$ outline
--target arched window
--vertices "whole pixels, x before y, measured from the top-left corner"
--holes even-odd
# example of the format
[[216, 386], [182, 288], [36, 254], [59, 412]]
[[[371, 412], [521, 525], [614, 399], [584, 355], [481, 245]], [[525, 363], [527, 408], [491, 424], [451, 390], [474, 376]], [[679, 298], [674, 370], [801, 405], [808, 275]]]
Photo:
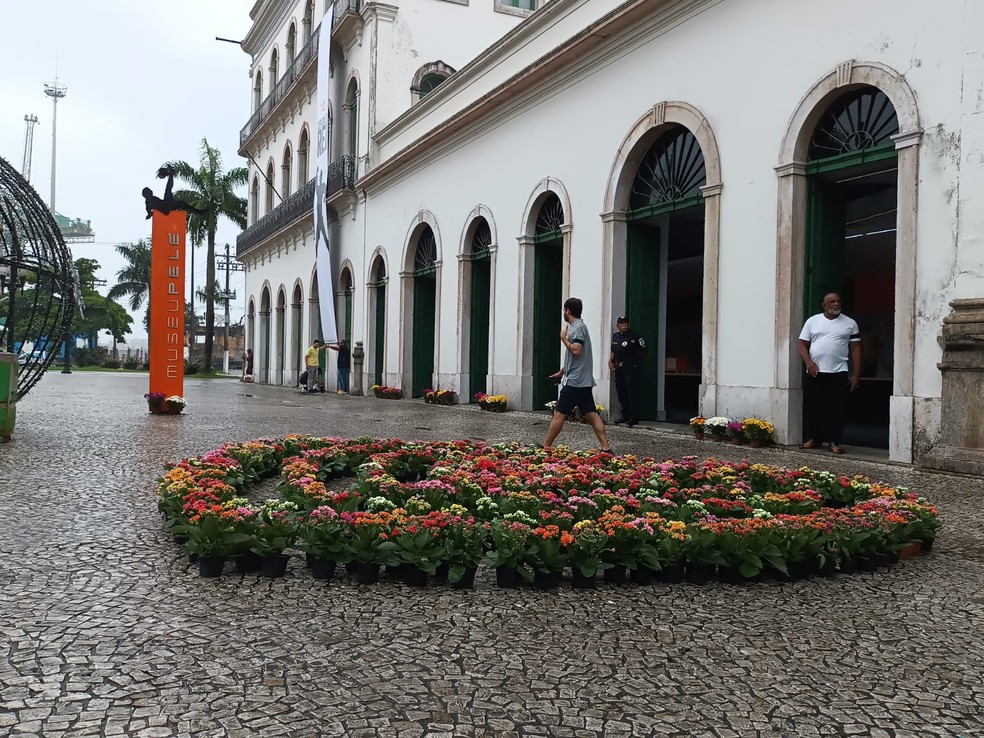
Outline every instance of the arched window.
[[350, 83], [345, 106], [347, 114], [347, 149], [346, 153], [354, 158], [358, 156], [358, 107], [359, 93], [357, 81], [353, 79]]
[[484, 218], [480, 218], [475, 228], [471, 243], [471, 254], [474, 259], [481, 259], [489, 256], [492, 239], [491, 229], [488, 221]]
[[674, 126], [659, 137], [642, 159], [633, 184], [630, 199], [630, 210], [656, 207], [679, 201], [701, 196], [701, 189], [706, 183], [705, 163], [701, 147], [692, 133], [683, 126]]
[[271, 91], [278, 81], [279, 69], [279, 54], [277, 49], [274, 49], [271, 54], [270, 64], [269, 69], [270, 85]]
[[272, 160], [268, 164], [267, 171], [267, 175], [265, 207], [265, 212], [268, 213], [272, 211], [274, 207], [274, 164]]
[[299, 140], [297, 156], [297, 186], [299, 190], [308, 182], [308, 161], [309, 143], [308, 128], [303, 128]]
[[820, 120], [815, 130], [810, 144], [809, 157], [811, 161], [858, 152], [868, 149], [892, 145], [891, 137], [899, 133], [899, 124], [895, 108], [883, 91], [873, 87], [865, 87], [847, 93], [835, 101]]
[[306, 0], [302, 21], [302, 27], [303, 39], [305, 43], [311, 38], [313, 29], [312, 27], [313, 19], [313, 0]]
[[253, 97], [254, 106], [253, 106], [254, 110], [258, 109], [262, 101], [263, 84], [262, 81], [262, 70], [257, 69], [254, 76]]
[[431, 273], [436, 269], [437, 249], [435, 236], [430, 226], [425, 226], [418, 240], [415, 254], [414, 267], [414, 275], [419, 276]]
[[251, 222], [254, 223], [259, 219], [259, 181], [258, 177], [254, 176], [250, 193], [250, 206]]
[[289, 27], [285, 49], [287, 63], [291, 63], [296, 55], [296, 43], [297, 39], [296, 24], [292, 22]]
[[285, 199], [289, 197], [291, 193], [292, 181], [292, 159], [293, 157], [290, 143], [288, 142], [285, 147], [283, 154], [281, 196]]
[[435, 73], [425, 75], [416, 91], [420, 99], [422, 99], [435, 89], [447, 79], [445, 76]]
[[551, 192], [542, 203], [536, 220], [534, 236], [537, 242], [553, 241], [562, 237], [561, 229], [565, 220], [563, 205], [557, 195]]
[[411, 91], [417, 100], [422, 99], [454, 74], [456, 70], [442, 61], [436, 61], [424, 65], [415, 73], [411, 87]]

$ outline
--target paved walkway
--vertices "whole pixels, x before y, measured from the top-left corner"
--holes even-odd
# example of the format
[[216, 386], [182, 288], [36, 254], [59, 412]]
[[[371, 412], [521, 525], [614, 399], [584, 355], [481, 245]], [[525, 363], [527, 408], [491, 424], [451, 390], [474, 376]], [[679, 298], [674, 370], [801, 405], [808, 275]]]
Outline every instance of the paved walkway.
[[[188, 415], [151, 418], [144, 409], [145, 376], [52, 373], [23, 401], [14, 443], [0, 447], [0, 735], [161, 737], [168, 736], [432, 736], [851, 736], [984, 736], [984, 482], [801, 452], [742, 450], [757, 460], [864, 473], [922, 491], [939, 503], [946, 524], [935, 553], [884, 572], [788, 584], [628, 587], [547, 593], [497, 590], [486, 571], [474, 592], [456, 592], [442, 585], [416, 592], [395, 583], [361, 588], [343, 579], [328, 586], [311, 579], [296, 562], [283, 580], [230, 576], [202, 581], [160, 527], [152, 486], [164, 462], [213, 448], [224, 441], [298, 433], [537, 441], [544, 435], [546, 418], [329, 395], [308, 397], [289, 390], [214, 380], [187, 381]], [[662, 456], [715, 452], [730, 458], [735, 448], [647, 430], [613, 429], [612, 442], [619, 451]], [[576, 447], [592, 446], [589, 429], [568, 427], [562, 439]]]

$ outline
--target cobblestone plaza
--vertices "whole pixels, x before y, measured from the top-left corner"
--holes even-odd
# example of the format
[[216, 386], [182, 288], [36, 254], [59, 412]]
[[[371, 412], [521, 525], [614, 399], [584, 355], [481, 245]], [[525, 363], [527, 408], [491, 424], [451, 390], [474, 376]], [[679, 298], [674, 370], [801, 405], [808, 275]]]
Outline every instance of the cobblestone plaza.
[[[616, 451], [662, 457], [712, 453], [792, 466], [809, 465], [908, 486], [937, 502], [945, 526], [932, 555], [904, 561], [891, 570], [788, 583], [600, 587], [594, 591], [497, 590], [489, 571], [481, 572], [475, 591], [459, 592], [439, 583], [419, 591], [391, 582], [361, 588], [343, 576], [328, 585], [312, 579], [296, 559], [283, 580], [228, 573], [217, 580], [202, 579], [160, 525], [153, 488], [165, 462], [212, 449], [225, 441], [288, 434], [542, 441], [545, 416], [338, 396], [305, 396], [289, 389], [192, 379], [186, 382], [187, 415], [161, 418], [145, 412], [146, 376], [51, 372], [21, 404], [14, 442], [0, 450], [0, 736], [263, 736], [496, 736], [874, 736], [984, 736], [984, 482], [813, 452], [739, 449], [657, 430], [611, 428]], [[587, 449], [595, 439], [588, 428], [568, 426], [560, 440]]]

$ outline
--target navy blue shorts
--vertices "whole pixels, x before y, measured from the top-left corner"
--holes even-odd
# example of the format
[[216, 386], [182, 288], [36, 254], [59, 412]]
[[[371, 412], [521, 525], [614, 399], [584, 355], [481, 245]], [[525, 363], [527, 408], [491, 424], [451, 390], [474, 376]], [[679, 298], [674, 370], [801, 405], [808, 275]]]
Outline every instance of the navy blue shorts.
[[560, 391], [559, 398], [555, 407], [555, 411], [565, 415], [571, 415], [576, 407], [581, 410], [582, 415], [597, 412], [593, 396], [593, 392], [591, 387], [579, 387], [565, 386]]

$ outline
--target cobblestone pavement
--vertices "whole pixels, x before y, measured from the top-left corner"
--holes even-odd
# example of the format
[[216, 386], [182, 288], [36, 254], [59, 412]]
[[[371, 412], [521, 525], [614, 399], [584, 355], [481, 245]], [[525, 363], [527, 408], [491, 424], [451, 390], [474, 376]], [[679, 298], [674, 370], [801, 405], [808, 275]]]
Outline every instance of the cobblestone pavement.
[[[922, 491], [939, 503], [946, 525], [933, 555], [904, 562], [890, 571], [787, 584], [627, 587], [545, 593], [497, 590], [486, 571], [472, 593], [436, 586], [417, 592], [393, 583], [361, 588], [343, 578], [327, 586], [310, 578], [296, 560], [284, 580], [232, 575], [202, 581], [160, 527], [152, 488], [163, 463], [234, 440], [293, 433], [538, 441], [545, 433], [545, 417], [328, 395], [308, 397], [290, 390], [213, 380], [187, 381], [188, 415], [152, 418], [144, 409], [145, 376], [52, 372], [22, 403], [14, 443], [0, 447], [0, 735], [73, 736], [413, 736], [840, 736], [984, 736], [984, 551], [982, 544], [984, 481], [785, 450], [742, 451], [758, 460], [863, 473]], [[663, 431], [612, 429], [617, 451], [664, 456], [711, 452], [730, 458], [736, 449]], [[576, 448], [592, 445], [589, 429], [568, 427], [561, 438]]]

